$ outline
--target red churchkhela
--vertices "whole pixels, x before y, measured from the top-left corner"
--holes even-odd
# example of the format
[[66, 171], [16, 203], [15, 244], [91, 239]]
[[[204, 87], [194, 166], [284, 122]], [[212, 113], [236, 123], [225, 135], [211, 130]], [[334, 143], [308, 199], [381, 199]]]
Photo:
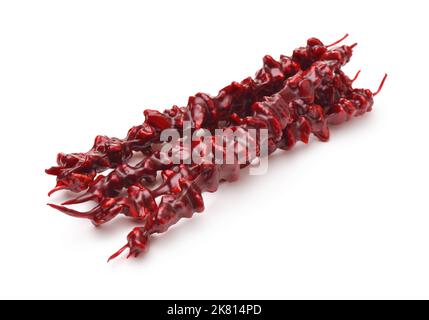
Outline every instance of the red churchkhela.
[[[130, 129], [125, 139], [98, 136], [92, 149], [86, 153], [58, 154], [57, 166], [46, 170], [46, 173], [57, 176], [57, 184], [50, 194], [59, 190], [68, 190], [82, 194], [59, 205], [48, 204], [54, 208], [71, 216], [90, 219], [97, 226], [113, 219], [116, 215], [121, 214], [140, 222], [141, 226], [133, 229], [128, 236], [126, 244], [108, 259], [111, 260], [128, 248], [130, 256], [136, 257], [147, 249], [151, 234], [164, 232], [182, 218], [191, 218], [193, 213], [204, 211], [203, 192], [216, 192], [221, 181], [233, 182], [239, 178], [239, 171], [255, 159], [251, 159], [244, 165], [239, 163], [227, 164], [205, 163], [176, 164], [162, 161], [163, 153], [153, 146], [162, 143], [160, 137], [162, 130], [171, 128], [181, 130], [186, 120], [196, 129], [204, 128], [213, 133], [216, 129], [225, 128], [244, 133], [250, 140], [249, 129], [266, 129], [268, 133], [268, 156], [277, 149], [290, 150], [299, 140], [307, 144], [311, 134], [323, 141], [329, 140], [329, 126], [343, 123], [372, 110], [374, 97], [380, 92], [386, 79], [386, 74], [375, 94], [367, 89], [354, 89], [353, 84], [360, 72], [351, 80], [340, 68], [350, 61], [355, 45], [335, 47], [349, 35], [330, 45], [324, 45], [320, 40], [313, 38], [309, 39], [306, 46], [294, 50], [292, 57], [282, 56], [278, 62], [270, 56], [264, 56], [263, 66], [253, 79], [249, 77], [239, 83], [235, 82], [221, 90], [217, 96], [199, 93], [190, 98], [187, 107], [173, 107], [162, 112], [146, 109], [144, 123]], [[64, 206], [92, 201], [96, 204], [89, 212], [80, 212]], [[134, 166], [127, 162], [136, 153], [142, 153], [143, 159]], [[107, 176], [101, 173], [108, 169], [113, 169]], [[162, 183], [154, 186], [159, 175]], [[252, 157], [264, 156], [258, 151]], [[236, 151], [233, 158], [238, 159], [239, 155]], [[199, 147], [197, 142], [192, 148]]]

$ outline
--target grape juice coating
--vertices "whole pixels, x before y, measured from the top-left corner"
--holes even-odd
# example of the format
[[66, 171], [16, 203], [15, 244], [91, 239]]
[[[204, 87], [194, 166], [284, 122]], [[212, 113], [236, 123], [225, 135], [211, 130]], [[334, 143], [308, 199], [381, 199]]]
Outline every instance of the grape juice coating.
[[[232, 83], [219, 91], [215, 97], [201, 92], [191, 97], [185, 107], [174, 106], [162, 112], [154, 110], [144, 110], [145, 120], [142, 124], [132, 127], [124, 139], [97, 136], [93, 146], [88, 152], [67, 154], [61, 153], [57, 155], [57, 166], [47, 169], [46, 173], [56, 176], [57, 182], [49, 195], [60, 190], [67, 190], [79, 194], [59, 205], [48, 205], [70, 216], [89, 219], [97, 226], [110, 221], [120, 214], [135, 220], [140, 224], [129, 233], [126, 244], [109, 258], [109, 261], [128, 249], [128, 257], [135, 257], [146, 251], [152, 234], [165, 232], [182, 218], [191, 218], [193, 214], [204, 210], [203, 192], [216, 192], [220, 183], [225, 181], [232, 182], [238, 180], [240, 169], [248, 165], [257, 158], [270, 155], [278, 149], [289, 150], [298, 142], [308, 143], [311, 134], [323, 142], [329, 139], [329, 127], [343, 123], [372, 110], [374, 98], [382, 88], [387, 76], [384, 77], [377, 91], [352, 88], [359, 72], [351, 79], [341, 69], [351, 58], [355, 44], [338, 46], [348, 35], [328, 46], [315, 38], [308, 39], [306, 46], [294, 50], [291, 56], [281, 56], [278, 61], [267, 55], [263, 59], [263, 67], [256, 73], [255, 77]], [[240, 154], [234, 143], [233, 163], [197, 162], [178, 163], [165, 160], [168, 156], [161, 147], [166, 143], [160, 138], [164, 129], [184, 130], [184, 123], [190, 123], [193, 130], [204, 129], [211, 133], [218, 129], [229, 129], [233, 132], [241, 134], [256, 145], [256, 152], [251, 154], [246, 150], [247, 160], [244, 164], [238, 161]], [[86, 212], [75, 211], [67, 206], [92, 201], [95, 207]], [[262, 152], [262, 141], [251, 135], [251, 131], [265, 129], [267, 152]], [[192, 150], [202, 150], [203, 155], [209, 152], [200, 140], [192, 143]], [[140, 154], [142, 158], [136, 165], [127, 163], [135, 154]], [[217, 150], [226, 157], [226, 145], [222, 145]], [[107, 175], [102, 174], [106, 169], [112, 169]], [[186, 138], [180, 137], [182, 143]]]

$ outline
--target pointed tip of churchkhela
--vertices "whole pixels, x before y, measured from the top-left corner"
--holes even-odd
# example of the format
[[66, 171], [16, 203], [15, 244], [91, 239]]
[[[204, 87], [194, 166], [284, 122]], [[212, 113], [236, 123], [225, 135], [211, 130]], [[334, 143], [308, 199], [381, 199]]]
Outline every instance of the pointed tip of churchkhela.
[[347, 32], [343, 37], [336, 41], [328, 45], [325, 46], [328, 48], [329, 48], [338, 44], [345, 40], [349, 35]]
[[56, 166], [52, 167], [48, 169], [45, 169], [45, 173], [51, 175], [56, 175], [56, 176], [61, 172], [61, 168]]
[[351, 82], [354, 83], [357, 79], [359, 76], [361, 72], [361, 70], [359, 70], [355, 75], [353, 79], [351, 79]]
[[379, 87], [376, 92], [373, 93], [373, 95], [374, 97], [378, 95], [381, 91], [387, 78], [388, 74], [386, 73], [383, 78], [379, 86]]
[[62, 185], [57, 185], [57, 186], [48, 192], [48, 196], [50, 197], [50, 196], [58, 191], [66, 189], [66, 187]]
[[[112, 260], [116, 258], [124, 251], [128, 248], [129, 248], [129, 245], [127, 244], [125, 245], [112, 255], [108, 258], [107, 263], [108, 263]], [[127, 256], [127, 260], [130, 257], [131, 253], [131, 251]]]
[[91, 218], [91, 214], [87, 213], [83, 213], [66, 207], [59, 205], [48, 203], [47, 205], [51, 207], [60, 211], [61, 212], [66, 214], [70, 216], [81, 218]]

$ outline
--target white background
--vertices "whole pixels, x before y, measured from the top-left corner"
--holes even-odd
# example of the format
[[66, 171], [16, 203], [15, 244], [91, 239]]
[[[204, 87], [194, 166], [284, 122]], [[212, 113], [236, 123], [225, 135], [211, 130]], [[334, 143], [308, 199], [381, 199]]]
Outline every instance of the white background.
[[[427, 101], [429, 47], [426, 32], [428, 25], [424, 1], [377, 1], [347, 4], [343, 1], [263, 1], [256, 3], [245, 1], [155, 1], [2, 1], [0, 5], [0, 105], [1, 115], [0, 298], [288, 298], [429, 298], [428, 131], [429, 107]], [[345, 70], [351, 75], [362, 69], [357, 85], [375, 90], [385, 71], [390, 75], [384, 89], [376, 99], [374, 112], [333, 130], [329, 144], [313, 141], [308, 146], [300, 145], [293, 151], [277, 154], [270, 160], [268, 173], [262, 177], [243, 174], [240, 182], [222, 185], [218, 193], [207, 195], [205, 212], [182, 222], [152, 242], [148, 254], [141, 259], [127, 260], [121, 258], [107, 265], [106, 258], [125, 243], [125, 237], [135, 224], [120, 218], [96, 230], [89, 222], [63, 215], [46, 206], [47, 201], [60, 202], [61, 195], [48, 199], [47, 192], [54, 184], [54, 177], [45, 175], [43, 170], [54, 164], [57, 151], [76, 152], [89, 150], [96, 134], [124, 137], [128, 128], [141, 122], [143, 108], [168, 108], [174, 104], [185, 105], [188, 96], [200, 91], [214, 94], [225, 85], [253, 74], [260, 67], [263, 54], [289, 54], [313, 35], [329, 44], [347, 32], [351, 34], [348, 43], [358, 42], [354, 57]]]

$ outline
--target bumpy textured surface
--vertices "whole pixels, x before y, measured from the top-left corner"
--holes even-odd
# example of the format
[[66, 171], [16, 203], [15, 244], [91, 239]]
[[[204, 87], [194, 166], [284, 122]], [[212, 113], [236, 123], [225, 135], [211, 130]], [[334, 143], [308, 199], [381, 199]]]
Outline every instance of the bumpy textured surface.
[[[289, 150], [299, 141], [307, 143], [311, 134], [323, 141], [329, 140], [329, 126], [342, 123], [372, 110], [374, 96], [382, 89], [386, 76], [375, 94], [366, 89], [354, 89], [352, 85], [359, 73], [352, 80], [340, 70], [350, 59], [355, 45], [334, 47], [346, 37], [326, 47], [320, 40], [312, 38], [307, 41], [307, 46], [296, 49], [291, 57], [281, 56], [278, 62], [270, 56], [264, 56], [263, 65], [254, 78], [247, 78], [239, 83], [235, 82], [221, 90], [216, 97], [201, 93], [189, 98], [188, 106], [180, 108], [176, 106], [163, 112], [148, 110], [144, 112], [146, 122], [130, 129], [125, 139], [98, 136], [92, 149], [86, 153], [58, 154], [56, 166], [45, 171], [57, 177], [57, 185], [49, 194], [64, 189], [83, 194], [60, 205], [49, 205], [71, 216], [90, 219], [96, 226], [111, 221], [118, 213], [137, 220], [142, 224], [129, 232], [127, 244], [108, 259], [114, 259], [127, 248], [130, 256], [137, 256], [148, 248], [150, 234], [164, 232], [182, 218], [190, 218], [193, 214], [204, 210], [202, 192], [215, 192], [222, 181], [236, 181], [239, 177], [239, 170], [247, 164], [226, 164], [204, 163], [177, 164], [162, 162], [163, 154], [152, 146], [159, 143], [162, 130], [170, 128], [183, 129], [184, 120], [191, 122], [194, 129], [204, 128], [212, 132], [219, 128], [228, 128], [242, 133], [250, 139], [249, 129], [268, 129], [268, 155], [278, 149]], [[64, 206], [87, 201], [95, 202], [95, 207], [87, 212], [79, 212]], [[126, 162], [137, 152], [144, 156], [139, 163], [133, 166]], [[256, 157], [263, 156], [258, 145], [256, 154], [250, 156], [249, 163]], [[113, 169], [108, 175], [100, 174], [108, 168]], [[153, 187], [159, 173], [161, 183]], [[191, 148], [201, 147], [197, 141]], [[233, 156], [238, 159], [237, 150]]]

